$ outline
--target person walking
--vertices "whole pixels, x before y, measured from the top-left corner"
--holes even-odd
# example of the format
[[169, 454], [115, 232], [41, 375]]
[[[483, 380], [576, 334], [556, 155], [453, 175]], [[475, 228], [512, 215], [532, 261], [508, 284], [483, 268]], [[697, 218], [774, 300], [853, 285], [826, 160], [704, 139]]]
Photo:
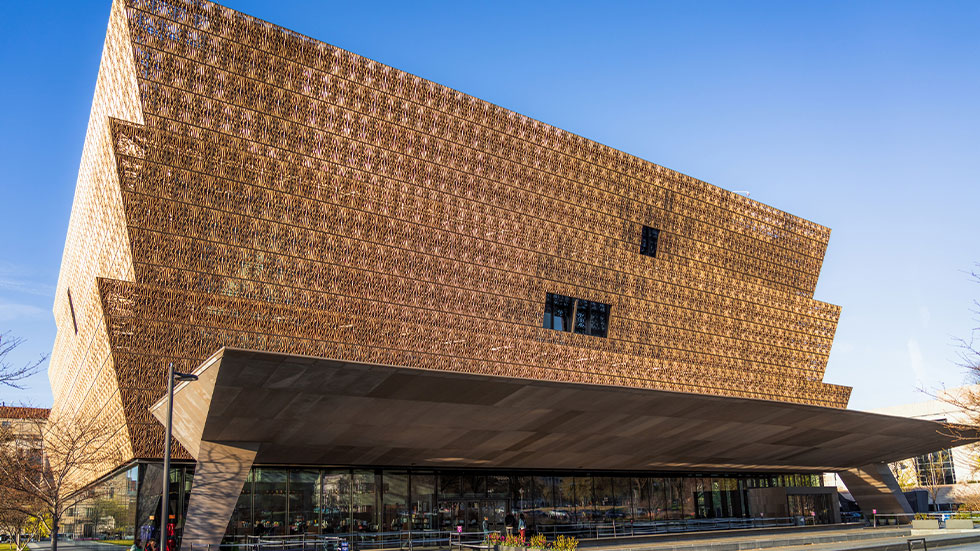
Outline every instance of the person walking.
[[485, 515], [482, 524], [483, 533], [484, 537], [484, 541], [488, 540], [489, 538], [489, 528], [488, 517], [486, 516]]
[[521, 540], [524, 541], [525, 539], [526, 526], [526, 522], [525, 517], [523, 513], [521, 513], [518, 522], [518, 528]]
[[506, 534], [508, 537], [512, 536], [515, 528], [516, 522], [513, 512], [509, 512], [505, 518], [505, 522]]

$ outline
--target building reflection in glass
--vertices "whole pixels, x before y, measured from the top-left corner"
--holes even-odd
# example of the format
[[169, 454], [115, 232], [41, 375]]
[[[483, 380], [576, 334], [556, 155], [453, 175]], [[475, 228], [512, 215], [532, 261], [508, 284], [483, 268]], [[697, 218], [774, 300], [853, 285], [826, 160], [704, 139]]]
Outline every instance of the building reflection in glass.
[[[669, 522], [760, 517], [751, 510], [746, 492], [754, 488], [792, 487], [810, 488], [822, 485], [819, 475], [806, 474], [701, 476], [696, 474], [646, 475], [639, 473], [599, 473], [577, 472], [538, 474], [530, 472], [282, 467], [253, 467], [225, 532], [229, 541], [241, 540], [248, 536], [277, 536], [303, 534], [396, 534], [412, 531], [456, 530], [459, 525], [467, 532], [480, 532], [485, 517], [491, 530], [504, 532], [506, 515], [524, 516], [528, 531], [552, 534], [586, 530], [599, 535], [615, 526], [618, 533], [638, 526], [670, 528]], [[120, 502], [118, 519], [89, 524], [90, 535], [137, 536], [142, 526], [158, 525], [160, 465], [142, 464], [109, 478], [106, 483]], [[830, 495], [793, 496], [788, 490], [787, 510], [818, 523], [833, 522]], [[177, 465], [172, 472], [171, 500], [178, 528], [182, 525], [193, 478], [193, 465]]]

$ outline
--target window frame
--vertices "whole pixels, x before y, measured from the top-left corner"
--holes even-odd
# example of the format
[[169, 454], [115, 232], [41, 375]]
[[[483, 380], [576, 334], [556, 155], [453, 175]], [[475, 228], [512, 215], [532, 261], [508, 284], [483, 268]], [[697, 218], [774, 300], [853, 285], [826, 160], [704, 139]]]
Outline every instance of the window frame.
[[641, 231], [640, 255], [656, 258], [658, 250], [661, 231], [659, 228], [643, 225]]
[[[604, 303], [548, 292], [546, 296], [542, 328], [590, 336], [608, 338], [609, 320], [611, 313], [611, 305]], [[561, 319], [561, 327], [556, 327], [555, 318]], [[563, 313], [556, 316], [556, 310]]]

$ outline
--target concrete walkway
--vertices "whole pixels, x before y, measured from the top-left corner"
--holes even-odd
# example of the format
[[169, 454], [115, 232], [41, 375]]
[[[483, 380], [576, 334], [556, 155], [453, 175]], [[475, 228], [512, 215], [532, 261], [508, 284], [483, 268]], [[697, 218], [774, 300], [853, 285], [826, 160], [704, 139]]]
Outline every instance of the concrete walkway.
[[[960, 550], [975, 549], [980, 550], [980, 530], [946, 531], [915, 531], [900, 528], [856, 529], [847, 529], [805, 533], [783, 533], [764, 535], [713, 537], [709, 533], [700, 538], [675, 541], [633, 543], [611, 542], [607, 545], [589, 545], [586, 551], [742, 551], [763, 549], [773, 551], [909, 551], [909, 541], [924, 538], [928, 549], [945, 548]], [[912, 550], [924, 549], [921, 543], [913, 542]]]
[[[780, 551], [899, 551], [930, 549], [966, 550], [971, 549], [980, 550], [980, 531], [954, 531], [914, 531], [910, 536], [879, 538], [861, 541], [844, 542], [828, 544], [800, 545], [776, 548]], [[925, 539], [925, 546], [916, 540]]]
[[[60, 539], [58, 543], [58, 551], [128, 551], [129, 546], [123, 546], [101, 542], [97, 540], [66, 540]], [[30, 551], [50, 551], [51, 545], [51, 541], [44, 541], [42, 542], [34, 542], [29, 544]]]
[[[913, 531], [902, 528], [842, 528], [834, 530], [811, 530], [743, 535], [710, 533], [686, 534], [684, 539], [665, 541], [621, 541], [604, 543], [586, 540], [580, 551], [747, 551], [764, 549], [768, 551], [904, 551], [925, 549], [922, 544], [914, 541], [922, 537], [929, 549], [943, 549], [947, 551], [980, 551], [980, 530], [960, 530]], [[58, 551], [118, 551], [126, 548], [96, 541], [60, 541]], [[30, 551], [49, 551], [51, 542], [29, 544]]]

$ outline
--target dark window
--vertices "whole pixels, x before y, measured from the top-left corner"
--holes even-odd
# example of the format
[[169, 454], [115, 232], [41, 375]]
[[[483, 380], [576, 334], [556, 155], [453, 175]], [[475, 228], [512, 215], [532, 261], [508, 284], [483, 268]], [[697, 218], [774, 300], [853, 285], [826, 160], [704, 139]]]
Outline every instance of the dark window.
[[72, 320], [75, 334], [78, 335], [78, 328], [75, 311], [70, 291], [70, 288], [67, 292], [68, 303], [70, 310]]
[[561, 331], [571, 331], [575, 300], [574, 298], [556, 294], [547, 293], [544, 318], [544, 323], [543, 327]]
[[556, 330], [601, 337], [606, 337], [608, 332], [608, 321], [610, 308], [608, 304], [584, 300], [551, 293], [547, 293], [543, 327]]
[[643, 225], [640, 252], [641, 254], [653, 257], [656, 256], [658, 242], [660, 230]]
[[576, 317], [575, 332], [581, 334], [603, 337], [607, 336], [609, 306], [603, 303], [581, 300], [577, 301], [576, 312]]

